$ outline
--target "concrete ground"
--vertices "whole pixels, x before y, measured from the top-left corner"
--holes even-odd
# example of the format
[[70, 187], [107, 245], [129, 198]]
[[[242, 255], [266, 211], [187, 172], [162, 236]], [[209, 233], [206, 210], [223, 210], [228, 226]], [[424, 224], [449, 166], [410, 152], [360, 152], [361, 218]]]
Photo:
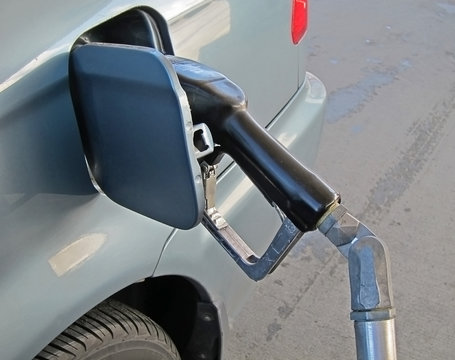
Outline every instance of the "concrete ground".
[[[320, 151], [315, 170], [341, 193], [345, 205], [388, 243], [391, 254], [393, 282], [397, 315], [398, 359], [455, 359], [455, 236], [452, 232], [455, 222], [455, 1], [402, 0], [389, 2], [368, 0], [310, 1], [309, 59], [308, 69], [322, 79], [328, 89], [329, 99], [326, 120]], [[275, 273], [259, 284], [255, 293], [235, 322], [226, 358], [231, 360], [304, 359], [355, 359], [355, 348], [352, 325], [349, 319], [350, 303], [346, 261], [323, 237], [316, 233], [305, 236]]]

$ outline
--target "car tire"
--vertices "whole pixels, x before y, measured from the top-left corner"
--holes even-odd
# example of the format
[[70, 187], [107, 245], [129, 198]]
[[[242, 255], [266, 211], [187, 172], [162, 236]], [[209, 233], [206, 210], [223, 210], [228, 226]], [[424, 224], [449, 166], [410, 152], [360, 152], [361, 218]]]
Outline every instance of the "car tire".
[[34, 360], [108, 360], [140, 360], [144, 359], [151, 360], [179, 360], [180, 356], [174, 344], [165, 331], [145, 315], [125, 305], [113, 300], [107, 300], [91, 310], [70, 326], [37, 355]]

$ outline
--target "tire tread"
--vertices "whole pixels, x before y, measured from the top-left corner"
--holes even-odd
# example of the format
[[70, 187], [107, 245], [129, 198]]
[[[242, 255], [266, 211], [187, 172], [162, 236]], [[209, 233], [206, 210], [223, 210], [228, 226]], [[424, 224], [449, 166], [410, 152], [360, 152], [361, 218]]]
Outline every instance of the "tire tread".
[[91, 310], [80, 318], [59, 335], [36, 356], [33, 360], [68, 360], [83, 359], [92, 351], [101, 347], [111, 341], [117, 339], [125, 340], [138, 338], [143, 339], [148, 339], [156, 343], [170, 353], [176, 360], [180, 359], [177, 349], [171, 339], [162, 328], [142, 313], [119, 302], [114, 300], [107, 300]]

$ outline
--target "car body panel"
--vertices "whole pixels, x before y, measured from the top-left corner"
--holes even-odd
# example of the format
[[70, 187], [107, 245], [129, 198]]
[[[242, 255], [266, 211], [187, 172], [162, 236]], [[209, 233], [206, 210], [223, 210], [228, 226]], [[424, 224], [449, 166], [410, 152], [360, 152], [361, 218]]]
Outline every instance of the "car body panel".
[[[46, 0], [24, 4], [20, 2], [5, 3], [0, 14], [1, 51], [5, 55], [0, 68], [0, 230], [0, 314], [3, 320], [0, 326], [0, 359], [30, 359], [70, 324], [94, 306], [120, 289], [145, 277], [156, 275], [180, 275], [191, 278], [205, 287], [224, 318], [234, 316], [252, 284], [201, 226], [189, 231], [178, 231], [123, 208], [95, 190], [87, 170], [68, 87], [68, 54], [77, 38], [91, 28], [133, 7], [148, 6], [160, 14], [168, 23], [176, 55], [189, 57], [206, 63], [225, 73], [246, 90], [250, 98], [250, 110], [263, 125], [269, 124], [272, 134], [308, 165], [314, 158], [321, 129], [325, 95], [323, 85], [309, 73], [304, 82], [305, 66], [298, 54], [303, 50], [291, 44], [289, 24], [291, 1], [162, 0], [138, 1], [106, 0], [57, 3]], [[260, 253], [265, 249], [279, 223], [274, 209], [270, 207], [236, 166], [231, 166], [220, 177], [217, 197], [220, 209], [239, 232]], [[188, 36], [188, 29], [202, 23], [207, 25], [194, 36]]]
[[[0, 291], [0, 313], [3, 320], [0, 326], [0, 354], [2, 359], [29, 359], [75, 320], [95, 305], [129, 284], [151, 275], [160, 255], [162, 244], [172, 229], [166, 226], [152, 221], [114, 204], [101, 195], [89, 196], [74, 196], [50, 194], [39, 194], [32, 197], [26, 205], [16, 210], [14, 222], [6, 225], [2, 222], [2, 245]], [[28, 227], [34, 230], [31, 234]]]

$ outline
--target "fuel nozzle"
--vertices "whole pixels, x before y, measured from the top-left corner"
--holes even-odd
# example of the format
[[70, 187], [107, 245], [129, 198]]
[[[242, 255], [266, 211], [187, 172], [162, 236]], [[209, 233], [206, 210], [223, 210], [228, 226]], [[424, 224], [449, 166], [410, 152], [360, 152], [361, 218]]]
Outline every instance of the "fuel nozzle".
[[[257, 123], [248, 112], [246, 96], [240, 88], [223, 75], [199, 63], [189, 60], [170, 57], [190, 105], [194, 123], [206, 123], [218, 148], [211, 162], [216, 163], [223, 153], [228, 153], [271, 203], [275, 204], [285, 215], [283, 224], [269, 248], [261, 258], [257, 257], [223, 219], [214, 206], [213, 193], [207, 203], [213, 204], [204, 218], [203, 223], [212, 234], [251, 278], [258, 280], [274, 268], [304, 232], [319, 229], [340, 251], [348, 259], [351, 291], [351, 318], [354, 322], [358, 359], [396, 360], [394, 313], [386, 247], [367, 227], [349, 213], [340, 203], [339, 195], [322, 180], [298, 161]], [[215, 189], [214, 170], [208, 164], [210, 170], [205, 172], [206, 189]]]
[[301, 164], [276, 140], [263, 128], [259, 125], [247, 111], [247, 102], [246, 97], [242, 89], [220, 73], [202, 64], [189, 60], [174, 57], [170, 57], [181, 84], [187, 95], [191, 110], [194, 123], [205, 123], [211, 131], [214, 141], [218, 145], [218, 153], [226, 153], [230, 155], [270, 202], [276, 205], [303, 232], [316, 229], [316, 225], [332, 206], [339, 202], [339, 195], [315, 174]]

